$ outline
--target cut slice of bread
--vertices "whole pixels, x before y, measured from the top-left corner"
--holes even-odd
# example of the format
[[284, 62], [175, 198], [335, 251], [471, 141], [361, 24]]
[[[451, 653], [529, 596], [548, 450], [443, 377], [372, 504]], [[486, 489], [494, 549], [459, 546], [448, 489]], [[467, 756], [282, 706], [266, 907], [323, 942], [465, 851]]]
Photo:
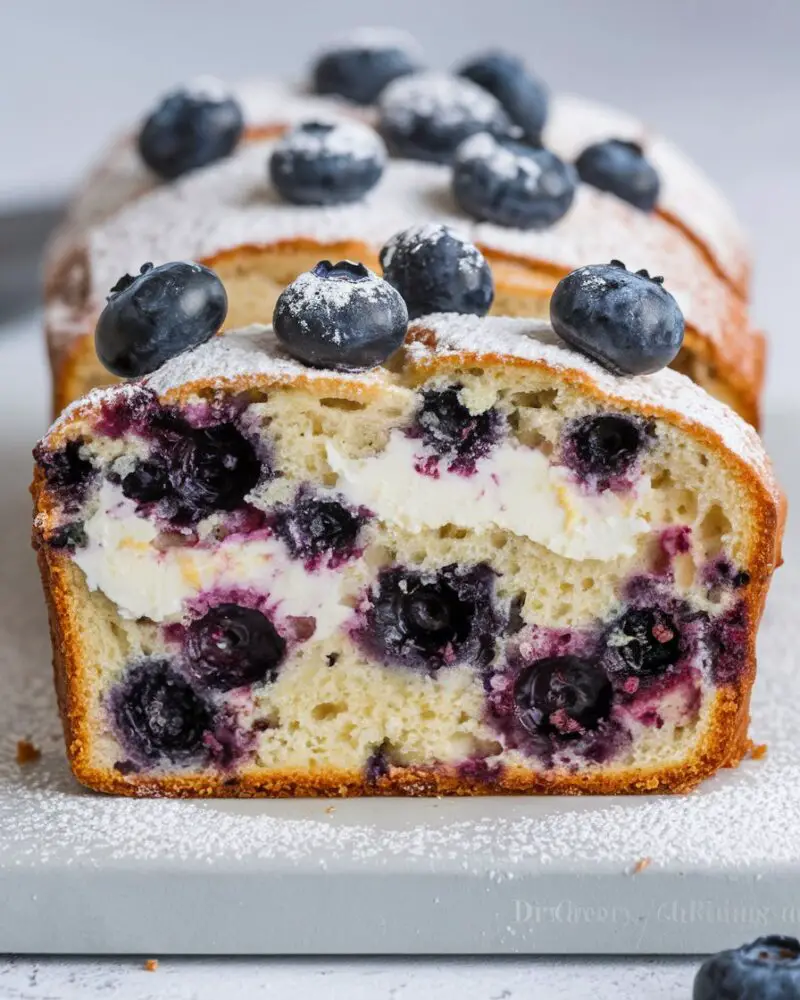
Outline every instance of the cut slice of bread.
[[749, 693], [754, 679], [756, 634], [769, 582], [778, 561], [784, 505], [758, 436], [742, 420], [675, 371], [620, 379], [560, 345], [548, 327], [535, 321], [438, 315], [415, 323], [400, 357], [390, 367], [348, 374], [306, 368], [283, 355], [266, 327], [228, 332], [139, 382], [97, 390], [65, 411], [36, 451], [34, 536], [51, 617], [57, 687], [71, 765], [78, 779], [96, 790], [133, 795], [309, 795], [682, 792], [746, 753]]

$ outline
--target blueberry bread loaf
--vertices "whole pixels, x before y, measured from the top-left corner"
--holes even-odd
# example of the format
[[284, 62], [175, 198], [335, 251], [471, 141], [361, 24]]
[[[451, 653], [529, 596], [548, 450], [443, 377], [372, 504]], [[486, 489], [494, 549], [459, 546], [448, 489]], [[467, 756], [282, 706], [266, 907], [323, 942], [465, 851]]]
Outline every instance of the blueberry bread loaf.
[[[171, 342], [167, 317], [155, 333], [130, 326], [137, 281], [122, 287], [104, 311], [98, 338], [115, 364], [153, 373], [129, 383], [96, 390], [66, 410], [36, 450], [34, 538], [51, 615], [56, 677], [70, 763], [79, 780], [96, 790], [131, 795], [313, 795], [682, 792], [745, 754], [757, 627], [781, 540], [782, 502], [762, 446], [752, 428], [681, 374], [660, 368], [680, 348], [681, 315], [658, 281], [615, 265], [583, 269], [560, 282], [552, 303], [553, 327], [541, 321], [466, 314], [488, 273], [462, 268], [461, 313], [436, 313], [407, 323], [407, 304], [394, 288], [359, 264], [322, 262], [282, 292], [272, 327], [252, 327], [209, 338], [219, 317], [210, 315], [193, 340], [181, 324]], [[172, 273], [172, 285], [217, 280], [198, 269]]]
[[[233, 95], [214, 91], [209, 83], [170, 95], [147, 119], [138, 136], [121, 142], [85, 185], [48, 253], [46, 325], [53, 371], [55, 410], [109, 377], [95, 355], [91, 330], [114, 279], [140, 262], [191, 258], [213, 266], [223, 277], [230, 293], [229, 326], [268, 321], [277, 295], [287, 283], [322, 257], [354, 257], [378, 269], [378, 250], [393, 231], [437, 220], [455, 226], [480, 245], [495, 270], [497, 314], [543, 317], [555, 282], [583, 261], [617, 259], [664, 274], [687, 315], [687, 339], [674, 365], [756, 424], [764, 364], [764, 338], [751, 329], [747, 308], [747, 253], [737, 222], [708, 181], [666, 142], [624, 114], [566, 97], [548, 100], [542, 87], [517, 60], [495, 55], [471, 61], [456, 75], [412, 71], [419, 58], [394, 36], [367, 35], [324, 52], [313, 72], [315, 95], [264, 82], [241, 86]], [[376, 110], [357, 103], [368, 93], [380, 93]], [[375, 124], [394, 159], [386, 162], [387, 150], [363, 120]], [[187, 148], [175, 142], [175, 134], [194, 138]], [[289, 126], [295, 130], [282, 142], [275, 137]], [[534, 145], [543, 133], [545, 149]]]

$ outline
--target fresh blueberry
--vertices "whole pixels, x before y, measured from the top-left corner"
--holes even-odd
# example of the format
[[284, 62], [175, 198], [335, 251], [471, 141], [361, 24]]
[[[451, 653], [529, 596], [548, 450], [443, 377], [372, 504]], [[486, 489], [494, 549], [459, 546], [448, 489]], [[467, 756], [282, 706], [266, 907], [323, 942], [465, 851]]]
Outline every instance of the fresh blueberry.
[[491, 660], [494, 650], [494, 638], [498, 627], [493, 605], [493, 573], [487, 566], [470, 567], [448, 566], [436, 572], [422, 572], [396, 567], [382, 571], [368, 599], [360, 639], [371, 653], [386, 662], [431, 671], [462, 663], [484, 666]]
[[640, 375], [653, 373], [670, 364], [680, 351], [684, 335], [684, 318], [676, 301], [663, 287], [661, 277], [650, 277], [646, 269], [633, 273], [627, 270], [622, 262], [616, 260], [607, 265], [587, 265], [572, 272], [559, 282], [551, 298], [550, 312], [553, 329], [568, 344], [616, 374]]
[[625, 477], [631, 471], [651, 437], [652, 427], [638, 418], [620, 414], [611, 413], [578, 418], [568, 423], [565, 428], [562, 443], [561, 461], [591, 485], [603, 489], [614, 485], [614, 480]]
[[546, 734], [568, 737], [578, 736], [595, 729], [610, 716], [613, 690], [610, 682], [601, 665], [590, 660], [568, 655], [540, 659], [524, 669], [515, 682], [514, 695], [518, 720], [525, 730], [533, 734]]
[[606, 638], [607, 648], [606, 660], [611, 670], [617, 670], [640, 677], [661, 675], [678, 661], [681, 651], [680, 632], [673, 618], [659, 608], [635, 608], [629, 610], [613, 625]]
[[494, 297], [494, 283], [488, 262], [475, 245], [465, 240], [448, 226], [433, 223], [411, 227], [395, 235], [381, 250], [380, 259], [385, 279], [403, 296], [411, 320], [433, 313], [448, 312], [483, 316], [490, 310]]
[[143, 265], [139, 276], [124, 275], [112, 289], [96, 325], [95, 344], [98, 357], [105, 367], [115, 375], [125, 378], [137, 377], [153, 372], [171, 358], [209, 340], [221, 326], [227, 313], [227, 297], [223, 284], [213, 271], [194, 262], [180, 261], [154, 267], [149, 263]]
[[460, 385], [451, 385], [444, 389], [428, 389], [421, 392], [421, 400], [411, 432], [412, 436], [417, 436], [438, 455], [449, 461], [451, 470], [467, 473], [474, 470], [476, 462], [488, 454], [501, 435], [503, 425], [500, 413], [492, 408], [473, 415], [460, 399]]
[[476, 219], [525, 230], [549, 228], [563, 217], [573, 203], [576, 187], [575, 169], [549, 150], [526, 145], [510, 139], [499, 139], [484, 131], [467, 139], [456, 150], [452, 180], [453, 196], [462, 209]]
[[163, 179], [170, 180], [228, 156], [236, 148], [244, 129], [243, 112], [235, 99], [222, 91], [221, 86], [213, 80], [206, 85], [176, 91], [167, 95], [145, 121], [138, 138], [139, 152], [146, 165]]
[[275, 533], [284, 541], [292, 558], [314, 562], [327, 556], [333, 564], [337, 564], [353, 556], [356, 552], [358, 536], [367, 519], [363, 511], [353, 509], [336, 496], [315, 493], [311, 488], [300, 488], [291, 505], [279, 507], [275, 513]]
[[34, 455], [44, 474], [48, 489], [56, 495], [61, 506], [67, 511], [76, 511], [84, 499], [90, 483], [95, 475], [95, 469], [92, 463], [83, 453], [85, 442], [81, 439], [74, 439], [67, 442], [58, 450], [50, 451], [41, 446], [35, 448]]
[[288, 354], [310, 366], [349, 370], [372, 368], [386, 360], [404, 341], [408, 323], [407, 309], [399, 293], [362, 264], [342, 260], [335, 265], [328, 261], [321, 261], [312, 270], [301, 275], [280, 294], [275, 307], [273, 321], [275, 335]]
[[474, 58], [462, 65], [458, 72], [496, 97], [514, 124], [520, 128], [527, 139], [535, 145], [539, 143], [548, 112], [548, 92], [543, 83], [529, 72], [521, 59], [504, 51], [491, 51]]
[[213, 608], [200, 619], [193, 621], [188, 627], [186, 635], [186, 653], [190, 672], [199, 685], [218, 691], [224, 691], [274, 680], [285, 655], [286, 644], [268, 617], [257, 610], [230, 603], [224, 603]]
[[311, 122], [300, 125], [285, 134], [276, 144], [270, 158], [269, 167], [272, 183], [285, 200], [300, 205], [330, 205], [357, 201], [376, 185], [382, 175], [386, 159], [386, 149], [380, 137], [370, 127], [357, 122], [334, 124]]
[[416, 72], [420, 67], [416, 44], [413, 38], [400, 31], [388, 29], [359, 29], [346, 38], [331, 46], [321, 54], [312, 71], [313, 88], [316, 93], [336, 95], [360, 105], [372, 105], [386, 86], [396, 78]]
[[252, 444], [230, 423], [207, 428], [188, 431], [176, 445], [168, 468], [173, 500], [190, 521], [195, 521], [215, 511], [230, 511], [242, 506], [245, 497], [257, 484], [261, 476], [262, 468]]
[[642, 147], [638, 143], [616, 139], [611, 139], [588, 146], [579, 156], [575, 165], [581, 180], [601, 190], [609, 192], [644, 211], [652, 211], [658, 198], [660, 185], [658, 173], [644, 155]]
[[212, 707], [168, 662], [161, 660], [147, 660], [130, 668], [110, 694], [109, 707], [115, 730], [122, 746], [135, 762], [146, 766], [167, 762], [173, 764], [191, 763], [205, 757], [204, 737], [213, 729], [214, 717]]
[[800, 1000], [800, 942], [792, 937], [769, 935], [736, 949], [721, 952], [706, 960], [700, 968], [694, 980], [693, 1000]]
[[439, 73], [419, 73], [395, 81], [386, 88], [379, 101], [379, 129], [393, 153], [400, 157], [444, 163], [451, 162], [457, 148], [466, 138], [479, 132], [507, 135], [513, 127], [501, 104], [488, 92], [465, 78]]

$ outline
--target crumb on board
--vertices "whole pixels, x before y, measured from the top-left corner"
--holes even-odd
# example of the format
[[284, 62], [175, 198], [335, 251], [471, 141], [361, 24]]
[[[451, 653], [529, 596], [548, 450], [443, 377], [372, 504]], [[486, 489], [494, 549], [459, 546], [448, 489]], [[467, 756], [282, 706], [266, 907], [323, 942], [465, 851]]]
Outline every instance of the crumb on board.
[[330, 805], [326, 807], [325, 812], [328, 815], [332, 815], [336, 812], [336, 807], [334, 805]]
[[21, 766], [38, 761], [41, 756], [41, 750], [33, 743], [25, 739], [17, 740], [16, 751], [16, 763]]
[[632, 875], [638, 875], [647, 869], [652, 863], [652, 859], [649, 857], [644, 857], [637, 861], [632, 870]]
[[158, 959], [151, 958], [144, 961], [144, 970], [149, 972], [153, 972], [157, 971], [159, 964]]
[[753, 760], [761, 760], [767, 755], [768, 749], [767, 744], [759, 744], [751, 743], [749, 750], [749, 757]]

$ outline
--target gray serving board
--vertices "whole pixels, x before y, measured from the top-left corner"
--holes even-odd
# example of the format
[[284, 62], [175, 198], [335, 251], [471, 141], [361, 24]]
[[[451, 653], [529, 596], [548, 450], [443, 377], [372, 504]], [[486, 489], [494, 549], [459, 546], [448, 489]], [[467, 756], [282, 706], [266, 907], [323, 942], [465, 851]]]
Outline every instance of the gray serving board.
[[[51, 685], [46, 619], [29, 539], [30, 446], [45, 425], [47, 389], [38, 330], [32, 321], [7, 331], [0, 343], [0, 402], [4, 417], [0, 457], [0, 952], [185, 954], [546, 953], [684, 953], [712, 951], [767, 931], [800, 931], [800, 675], [797, 671], [800, 575], [792, 565], [799, 543], [792, 535], [768, 608], [761, 644], [761, 671], [754, 703], [753, 737], [770, 745], [767, 757], [721, 775], [687, 798], [632, 798], [207, 802], [137, 801], [92, 796], [74, 784], [65, 762]], [[774, 418], [772, 443], [790, 487], [800, 478], [792, 462], [797, 411], [785, 410]], [[42, 751], [41, 761], [21, 767], [14, 762], [17, 739], [30, 738]]]

